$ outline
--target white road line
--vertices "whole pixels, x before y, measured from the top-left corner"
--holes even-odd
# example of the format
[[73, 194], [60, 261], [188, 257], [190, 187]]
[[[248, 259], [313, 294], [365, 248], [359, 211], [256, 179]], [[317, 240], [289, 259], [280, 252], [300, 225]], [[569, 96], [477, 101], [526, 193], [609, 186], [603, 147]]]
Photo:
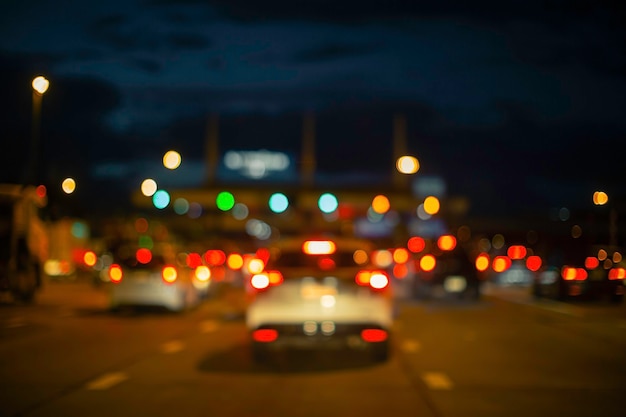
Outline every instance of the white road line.
[[408, 353], [416, 353], [421, 349], [421, 345], [417, 340], [409, 339], [405, 339], [400, 346], [400, 348], [403, 352]]
[[210, 333], [216, 331], [219, 327], [219, 322], [216, 320], [206, 320], [200, 323], [200, 331], [203, 333]]
[[179, 352], [183, 350], [185, 346], [182, 342], [175, 340], [163, 344], [161, 347], [162, 352], [167, 354], [171, 354]]
[[122, 382], [128, 378], [127, 374], [120, 372], [105, 374], [99, 378], [94, 380], [90, 382], [86, 385], [86, 389], [91, 390], [105, 390], [110, 388]]
[[439, 372], [429, 372], [422, 374], [422, 379], [430, 389], [437, 390], [451, 390], [453, 387], [453, 383], [446, 374]]

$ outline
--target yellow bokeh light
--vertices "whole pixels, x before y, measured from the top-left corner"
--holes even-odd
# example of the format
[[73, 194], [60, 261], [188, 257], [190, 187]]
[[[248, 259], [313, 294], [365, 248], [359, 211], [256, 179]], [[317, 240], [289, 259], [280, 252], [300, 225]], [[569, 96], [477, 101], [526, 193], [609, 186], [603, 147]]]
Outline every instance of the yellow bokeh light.
[[70, 194], [74, 192], [76, 188], [76, 184], [74, 179], [70, 178], [66, 178], [62, 183], [62, 189], [66, 194]]
[[141, 187], [141, 191], [143, 195], [149, 197], [155, 194], [158, 188], [156, 181], [152, 179], [146, 179], [142, 182]]
[[593, 195], [593, 203], [596, 205], [604, 205], [609, 202], [608, 201], [608, 195], [604, 192], [600, 191], [596, 191]]
[[420, 167], [419, 162], [416, 157], [410, 156], [402, 156], [397, 159], [396, 163], [396, 167], [399, 172], [405, 174], [414, 174], [418, 171]]
[[179, 167], [182, 161], [181, 155], [178, 152], [171, 150], [167, 152], [166, 152], [163, 158], [163, 165], [167, 168], [173, 170]]
[[40, 94], [40, 95], [45, 93], [49, 87], [49, 82], [45, 77], [41, 76], [37, 76], [37, 77], [33, 79], [32, 84], [33, 89], [38, 93]]
[[377, 195], [373, 200], [371, 206], [373, 211], [378, 214], [384, 214], [389, 211], [390, 207], [390, 203], [387, 197], [383, 195]]
[[353, 257], [354, 260], [356, 264], [361, 265], [367, 263], [369, 259], [369, 257], [366, 251], [359, 249], [354, 252]]
[[439, 212], [440, 208], [440, 203], [438, 198], [433, 196], [429, 196], [424, 200], [423, 207], [425, 212], [429, 215], [433, 215]]

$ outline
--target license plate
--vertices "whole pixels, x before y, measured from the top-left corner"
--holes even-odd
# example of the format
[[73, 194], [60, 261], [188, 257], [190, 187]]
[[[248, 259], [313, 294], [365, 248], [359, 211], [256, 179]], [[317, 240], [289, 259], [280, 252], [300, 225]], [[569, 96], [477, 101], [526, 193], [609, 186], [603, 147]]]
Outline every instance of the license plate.
[[328, 295], [336, 295], [337, 291], [335, 287], [313, 284], [308, 284], [301, 287], [301, 294], [302, 298], [307, 299], [317, 299], [323, 296]]

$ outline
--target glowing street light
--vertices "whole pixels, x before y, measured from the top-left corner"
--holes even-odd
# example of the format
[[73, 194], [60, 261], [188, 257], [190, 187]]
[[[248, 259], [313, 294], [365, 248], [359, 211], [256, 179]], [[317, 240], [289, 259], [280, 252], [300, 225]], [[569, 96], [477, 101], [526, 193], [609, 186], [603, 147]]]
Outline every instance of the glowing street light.
[[40, 181], [38, 169], [40, 165], [39, 161], [40, 153], [39, 147], [40, 137], [41, 114], [41, 110], [43, 94], [48, 90], [50, 83], [44, 76], [37, 76], [32, 81], [32, 115], [31, 138], [31, 147], [29, 155], [29, 161], [26, 174], [26, 182], [31, 182], [35, 183]]
[[148, 178], [143, 181], [141, 185], [141, 191], [143, 195], [148, 197], [153, 196], [156, 192], [158, 188], [156, 181]]
[[71, 194], [75, 191], [76, 187], [76, 183], [74, 179], [72, 178], [67, 178], [62, 181], [62, 190], [67, 194]]
[[396, 167], [399, 172], [403, 174], [414, 174], [418, 171], [420, 167], [419, 162], [416, 157], [406, 155], [398, 158], [396, 162]]
[[596, 205], [604, 205], [608, 203], [608, 196], [605, 192], [601, 191], [597, 191], [593, 193], [593, 203]]
[[173, 150], [169, 150], [171, 151], [166, 152], [163, 158], [163, 165], [168, 169], [173, 170], [179, 167], [182, 161], [181, 155], [177, 152]]
[[38, 76], [33, 79], [32, 84], [33, 90], [39, 94], [42, 95], [46, 92], [49, 87], [49, 82], [45, 77], [41, 76]]

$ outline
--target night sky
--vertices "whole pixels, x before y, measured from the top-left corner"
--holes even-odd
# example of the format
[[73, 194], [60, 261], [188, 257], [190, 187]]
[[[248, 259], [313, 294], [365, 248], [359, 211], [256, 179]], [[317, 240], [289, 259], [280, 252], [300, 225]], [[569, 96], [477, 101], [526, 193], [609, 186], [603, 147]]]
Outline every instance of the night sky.
[[81, 178], [94, 186], [130, 190], [148, 175], [163, 175], [160, 157], [171, 147], [183, 154], [183, 167], [169, 179], [175, 187], [202, 183], [204, 142], [209, 115], [220, 115], [220, 150], [278, 150], [299, 154], [303, 114], [315, 113], [318, 166], [320, 174], [385, 178], [392, 169], [392, 119], [402, 113], [407, 120], [407, 150], [421, 161], [420, 175], [443, 176], [451, 194], [469, 196], [476, 208], [547, 210], [554, 207], [589, 205], [593, 190], [602, 189], [619, 199], [625, 196], [626, 20], [616, 2], [594, 1], [404, 1], [255, 0], [173, 1], [114, 0], [103, 2], [57, 0], [5, 1], [0, 19], [0, 63], [2, 180], [16, 181], [27, 158], [31, 121], [31, 79], [44, 74], [52, 83], [43, 100], [41, 137], [48, 182], [52, 183], [66, 176]]

